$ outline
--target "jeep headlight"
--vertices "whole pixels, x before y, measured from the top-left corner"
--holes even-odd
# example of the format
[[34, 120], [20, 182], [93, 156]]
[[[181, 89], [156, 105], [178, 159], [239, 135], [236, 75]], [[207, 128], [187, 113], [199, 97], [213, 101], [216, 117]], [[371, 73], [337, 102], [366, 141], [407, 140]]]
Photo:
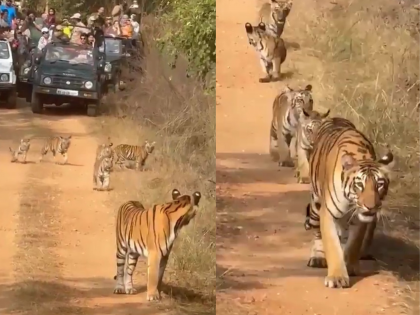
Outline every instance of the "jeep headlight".
[[25, 73], [25, 75], [29, 73], [30, 69], [31, 68], [25, 68], [23, 72], [24, 75]]
[[51, 84], [52, 81], [50, 77], [46, 77], [43, 79], [43, 83], [47, 85]]
[[91, 89], [93, 86], [93, 82], [89, 81], [85, 82], [85, 88], [87, 89]]
[[0, 77], [0, 81], [3, 82], [8, 82], [9, 80], [9, 75], [7, 74], [2, 74]]
[[112, 68], [112, 65], [110, 63], [106, 63], [104, 68], [105, 72], [111, 72]]

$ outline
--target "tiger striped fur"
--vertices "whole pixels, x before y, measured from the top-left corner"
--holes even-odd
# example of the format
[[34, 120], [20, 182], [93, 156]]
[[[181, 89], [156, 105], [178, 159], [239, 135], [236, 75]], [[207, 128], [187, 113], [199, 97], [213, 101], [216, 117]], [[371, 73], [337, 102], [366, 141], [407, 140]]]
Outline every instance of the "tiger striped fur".
[[249, 43], [255, 49], [259, 56], [262, 69], [266, 76], [259, 79], [259, 83], [266, 83], [279, 80], [281, 73], [281, 64], [286, 60], [287, 52], [283, 39], [279, 37], [275, 37], [266, 32], [266, 25], [261, 22], [257, 26], [253, 26], [249, 23], [245, 23], [245, 27]]
[[62, 155], [64, 160], [61, 164], [65, 165], [68, 161], [68, 150], [71, 144], [71, 140], [72, 136], [71, 135], [66, 137], [60, 136], [56, 136], [48, 138], [42, 148], [41, 152], [41, 156], [39, 160], [41, 162], [46, 154], [47, 154], [50, 150], [53, 155], [54, 159], [55, 162], [56, 158], [57, 153]]
[[128, 165], [131, 165], [130, 162], [135, 162], [135, 168], [138, 170], [143, 170], [146, 161], [148, 157], [153, 151], [155, 146], [155, 142], [150, 143], [146, 140], [142, 146], [138, 146], [125, 144], [121, 144], [117, 146], [114, 150], [116, 156], [116, 160], [115, 164], [122, 168], [127, 168]]
[[267, 27], [267, 32], [272, 36], [276, 37], [280, 37], [283, 33], [287, 18], [291, 10], [293, 5], [293, 1], [289, 0], [271, 0], [270, 3], [264, 3], [261, 7], [258, 13], [258, 22], [263, 22]]
[[14, 150], [10, 147], [9, 147], [12, 157], [11, 161], [12, 163], [20, 161], [19, 160], [19, 156], [23, 156], [22, 163], [26, 163], [27, 154], [30, 148], [30, 139], [22, 138], [24, 139], [21, 139], [19, 147], [18, 146], [17, 150]]
[[332, 118], [323, 122], [317, 132], [310, 161], [311, 193], [311, 203], [307, 209], [309, 213], [306, 225], [315, 229], [315, 236], [308, 265], [311, 267], [328, 268], [328, 274], [325, 280], [325, 286], [331, 288], [350, 286], [349, 276], [359, 275], [359, 262], [361, 253], [370, 246], [377, 220], [383, 201], [387, 194], [390, 181], [389, 176], [395, 163], [393, 155], [390, 151], [377, 161], [374, 148], [370, 141], [348, 120], [341, 118]]
[[192, 196], [186, 195], [181, 195], [177, 188], [172, 191], [172, 202], [156, 205], [147, 210], [139, 201], [129, 201], [123, 204], [118, 210], [116, 226], [117, 264], [117, 274], [114, 278], [117, 282], [114, 292], [116, 294], [135, 294], [136, 290], [133, 287], [132, 278], [139, 256], [147, 257], [148, 261], [147, 301], [160, 299], [160, 292], [162, 288], [162, 281], [168, 259], [174, 242], [180, 230], [190, 222], [195, 217], [201, 197], [200, 191], [194, 192]]
[[294, 90], [288, 87], [283, 91], [274, 99], [272, 120], [270, 128], [270, 146], [269, 150], [271, 156], [274, 161], [279, 161], [279, 166], [292, 167], [294, 166], [293, 159], [295, 159], [296, 153], [296, 135], [299, 118], [302, 114], [303, 109], [310, 111], [313, 110], [312, 85], [308, 85], [302, 90]]
[[93, 180], [94, 186], [93, 190], [101, 191], [110, 190], [110, 174], [112, 170], [113, 164], [113, 158], [109, 156], [104, 156], [96, 160], [94, 168]]
[[299, 120], [297, 127], [296, 140], [297, 163], [296, 170], [296, 176], [298, 180], [298, 183], [308, 184], [310, 183], [309, 176], [309, 157], [312, 151], [313, 146], [317, 130], [318, 130], [322, 122], [330, 114], [330, 110], [323, 114], [313, 110], [308, 110], [302, 109], [302, 115], [300, 115]]

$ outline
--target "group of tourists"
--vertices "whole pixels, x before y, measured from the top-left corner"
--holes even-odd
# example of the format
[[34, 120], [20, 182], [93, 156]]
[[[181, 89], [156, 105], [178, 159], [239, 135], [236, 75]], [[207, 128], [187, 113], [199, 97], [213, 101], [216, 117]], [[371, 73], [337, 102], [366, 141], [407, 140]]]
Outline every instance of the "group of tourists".
[[40, 51], [50, 42], [56, 38], [69, 41], [76, 44], [94, 46], [95, 37], [92, 30], [99, 29], [106, 35], [123, 37], [133, 39], [138, 39], [140, 32], [140, 25], [135, 14], [127, 15], [122, 12], [121, 8], [115, 6], [111, 16], [105, 16], [105, 8], [101, 7], [94, 13], [84, 19], [80, 13], [76, 13], [68, 18], [58, 19], [54, 8], [49, 8], [48, 11], [37, 18], [34, 12], [25, 10], [20, 11], [13, 2], [12, 0], [6, 0], [0, 7], [0, 37], [9, 39], [13, 46], [19, 45], [19, 41], [16, 40], [16, 35], [22, 36]]

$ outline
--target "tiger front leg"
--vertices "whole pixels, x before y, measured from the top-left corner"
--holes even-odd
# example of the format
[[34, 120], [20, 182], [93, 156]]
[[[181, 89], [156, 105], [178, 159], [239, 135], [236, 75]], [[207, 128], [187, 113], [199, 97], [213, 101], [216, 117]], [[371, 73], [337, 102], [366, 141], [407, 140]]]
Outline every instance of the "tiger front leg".
[[158, 291], [161, 292], [162, 290], [163, 282], [163, 278], [166, 267], [169, 257], [169, 252], [167, 255], [161, 258], [159, 269], [159, 274], [158, 287]]
[[102, 190], [107, 191], [111, 190], [110, 189], [110, 177], [108, 174], [107, 176], [103, 176], [102, 180], [101, 178]]
[[47, 148], [43, 148], [41, 151], [41, 155], [39, 159], [39, 162], [42, 162], [46, 154], [48, 153], [49, 149]]
[[350, 226], [349, 231], [349, 235], [346, 243], [344, 247], [344, 258], [346, 263], [347, 269], [349, 276], [355, 276], [360, 275], [360, 259], [362, 251], [363, 242], [365, 237], [368, 224], [364, 223], [358, 223]]
[[23, 154], [22, 163], [25, 164], [27, 163], [26, 158], [27, 160], [27, 152], [26, 150]]
[[63, 162], [60, 164], [64, 165], [67, 164], [68, 160], [68, 156], [67, 152], [63, 153], [62, 152]]
[[259, 81], [261, 83], [266, 83], [271, 82], [272, 77], [271, 73], [272, 63], [268, 62], [262, 58], [260, 58], [260, 62], [262, 70], [266, 73], [266, 76], [264, 78], [260, 78]]
[[279, 166], [282, 167], [294, 167], [294, 163], [291, 157], [291, 153], [289, 147], [292, 141], [292, 136], [290, 135], [283, 135], [280, 130], [278, 130], [277, 143], [277, 147], [279, 158]]
[[346, 288], [350, 286], [350, 282], [349, 277], [344, 259], [344, 256], [334, 219], [324, 204], [322, 204], [320, 210], [320, 218], [322, 241], [327, 263], [328, 273], [324, 283], [327, 288]]
[[298, 183], [303, 184], [309, 184], [310, 182], [310, 177], [309, 173], [310, 173], [309, 167], [308, 152], [302, 149], [302, 148], [298, 146], [297, 149], [297, 164], [296, 173], [298, 181]]
[[[148, 264], [148, 272], [147, 295], [147, 299], [148, 301], [159, 300], [160, 298], [160, 294], [158, 289], [160, 270], [161, 262], [160, 264], [161, 258], [158, 253], [150, 252], [149, 251]], [[162, 276], [163, 278], [163, 273]]]
[[133, 276], [137, 263], [139, 255], [136, 253], [129, 253], [128, 258], [128, 265], [126, 269], [125, 270], [125, 280], [124, 284], [125, 288], [125, 293], [128, 294], [136, 294], [137, 290], [133, 288]]
[[136, 160], [135, 167], [135, 169], [138, 171], [142, 171], [140, 172], [144, 171], [144, 165], [145, 163], [141, 160]]

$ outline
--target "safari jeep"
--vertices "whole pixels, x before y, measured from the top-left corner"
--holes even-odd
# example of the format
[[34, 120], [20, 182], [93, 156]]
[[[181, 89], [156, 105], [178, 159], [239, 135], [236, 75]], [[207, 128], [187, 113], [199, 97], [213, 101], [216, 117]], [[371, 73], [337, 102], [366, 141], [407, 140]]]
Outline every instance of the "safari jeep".
[[0, 38], [0, 102], [6, 102], [6, 107], [11, 109], [16, 107], [17, 96], [16, 95], [16, 73], [15, 75], [13, 60], [11, 47], [8, 41]]
[[46, 46], [40, 54], [34, 59], [34, 67], [31, 76], [32, 87], [31, 98], [31, 107], [33, 113], [42, 113], [45, 104], [54, 104], [59, 107], [64, 104], [68, 104], [83, 106], [86, 108], [88, 116], [96, 116], [101, 102], [102, 94], [102, 86], [101, 79], [105, 65], [103, 58], [97, 48], [93, 48], [89, 46], [84, 46], [67, 42], [52, 42]]

